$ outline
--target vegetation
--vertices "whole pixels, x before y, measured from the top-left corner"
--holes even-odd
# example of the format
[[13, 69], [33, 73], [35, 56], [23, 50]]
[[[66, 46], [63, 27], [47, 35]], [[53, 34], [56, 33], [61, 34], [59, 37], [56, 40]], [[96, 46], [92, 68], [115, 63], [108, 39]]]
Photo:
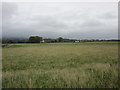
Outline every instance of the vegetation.
[[33, 44], [11, 44], [4, 48], [3, 49], [3, 83], [2, 81], [3, 88], [117, 88], [118, 86], [118, 42], [84, 42], [80, 43], [53, 43]]
[[29, 38], [29, 42], [32, 43], [40, 43], [41, 40], [42, 42], [42, 37], [36, 36], [32, 36], [30, 37]]
[[91, 39], [90, 40], [86, 39], [81, 40], [73, 39], [67, 39], [60, 37], [55, 39], [51, 38], [45, 38], [37, 36], [31, 36], [27, 39], [28, 38], [10, 38], [8, 39], [2, 38], [2, 43], [4, 44], [9, 43], [7, 44], [16, 43], [39, 43], [43, 41], [43, 39], [45, 43], [56, 43], [60, 42], [58, 43], [65, 42], [70, 42], [68, 43], [75, 42], [104, 42], [102, 41], [107, 42], [120, 41], [120, 40], [115, 39], [107, 40]]
[[61, 37], [59, 37], [58, 40], [58, 42], [63, 42], [63, 38]]

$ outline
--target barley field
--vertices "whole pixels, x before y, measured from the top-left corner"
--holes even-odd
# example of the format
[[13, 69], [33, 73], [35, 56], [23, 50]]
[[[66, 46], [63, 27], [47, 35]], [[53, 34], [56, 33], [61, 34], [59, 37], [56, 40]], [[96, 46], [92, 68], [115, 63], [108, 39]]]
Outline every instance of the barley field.
[[2, 49], [2, 54], [3, 52], [2, 59], [2, 63], [3, 69], [2, 74], [2, 87], [5, 88], [117, 88], [118, 86], [118, 42], [81, 42], [79, 43], [52, 43], [32, 44], [11, 44], [8, 46]]

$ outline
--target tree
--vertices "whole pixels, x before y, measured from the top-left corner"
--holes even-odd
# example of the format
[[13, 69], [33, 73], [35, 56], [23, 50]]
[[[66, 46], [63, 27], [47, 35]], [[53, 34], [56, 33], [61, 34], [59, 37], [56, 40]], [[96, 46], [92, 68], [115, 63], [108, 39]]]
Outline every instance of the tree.
[[59, 37], [58, 40], [58, 42], [63, 42], [63, 38], [61, 37]]
[[36, 36], [30, 36], [29, 38], [29, 42], [32, 43], [40, 43], [41, 40], [42, 42], [42, 37]]
[[55, 44], [57, 41], [58, 40], [55, 40]]

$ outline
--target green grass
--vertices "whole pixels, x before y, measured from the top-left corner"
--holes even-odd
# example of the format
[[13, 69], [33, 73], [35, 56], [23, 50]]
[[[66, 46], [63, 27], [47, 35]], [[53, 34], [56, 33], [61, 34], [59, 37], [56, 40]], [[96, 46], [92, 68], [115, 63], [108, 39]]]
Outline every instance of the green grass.
[[3, 49], [3, 83], [2, 81], [3, 88], [114, 88], [112, 87], [117, 88], [118, 86], [118, 43], [116, 42], [86, 42], [82, 43], [59, 43], [39, 44], [16, 44], [10, 45], [4, 48]]

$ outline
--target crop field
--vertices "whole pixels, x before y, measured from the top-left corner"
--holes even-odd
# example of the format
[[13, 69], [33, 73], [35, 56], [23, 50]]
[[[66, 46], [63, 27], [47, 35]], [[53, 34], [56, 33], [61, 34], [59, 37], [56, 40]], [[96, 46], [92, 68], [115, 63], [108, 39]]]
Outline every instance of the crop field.
[[3, 68], [2, 77], [2, 87], [5, 88], [117, 88], [118, 86], [118, 42], [81, 42], [79, 43], [51, 43], [31, 44], [11, 44], [6, 47], [5, 46], [2, 50], [2, 64]]

